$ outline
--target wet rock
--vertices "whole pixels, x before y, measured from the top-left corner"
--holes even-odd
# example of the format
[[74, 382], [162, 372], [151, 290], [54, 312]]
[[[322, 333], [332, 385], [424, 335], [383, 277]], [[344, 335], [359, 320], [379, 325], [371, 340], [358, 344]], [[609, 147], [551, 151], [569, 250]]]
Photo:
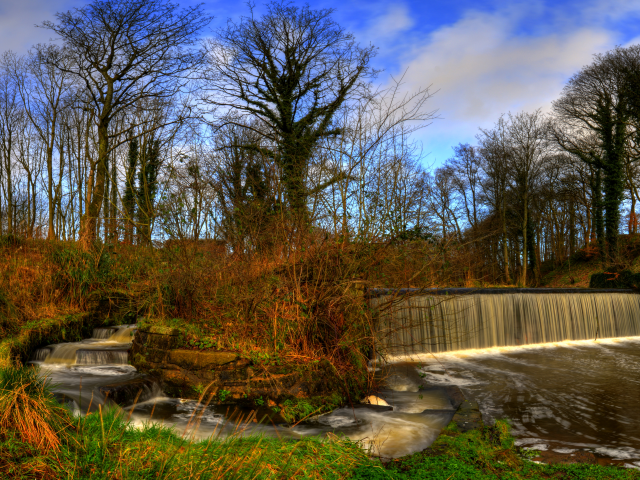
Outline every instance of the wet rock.
[[157, 389], [155, 382], [148, 378], [137, 378], [137, 379], [106, 385], [99, 387], [99, 391], [108, 399], [121, 406], [127, 406], [133, 404], [138, 396], [138, 402], [151, 398], [154, 394], [154, 389]]
[[361, 404], [368, 404], [382, 406], [390, 406], [385, 400], [374, 395], [370, 395], [362, 400]]
[[[329, 395], [342, 390], [344, 384], [336, 375], [331, 365], [327, 362], [320, 362], [311, 370], [290, 365], [267, 365], [253, 362], [246, 358], [240, 358], [237, 352], [204, 350], [193, 350], [177, 347], [178, 333], [173, 329], [161, 330], [151, 328], [136, 332], [131, 350], [131, 363], [139, 372], [146, 373], [160, 382], [163, 390], [167, 395], [188, 398], [198, 398], [203, 388], [211, 385], [216, 392], [224, 392], [224, 402], [240, 404], [253, 407], [268, 399], [279, 405], [288, 400]], [[215, 403], [218, 395], [211, 400]]]
[[358, 409], [364, 409], [371, 410], [377, 412], [393, 411], [393, 406], [387, 405], [364, 404], [354, 404], [356, 405], [349, 406], [349, 408]]
[[458, 428], [462, 432], [466, 432], [483, 426], [482, 417], [477, 402], [471, 401], [467, 399], [464, 399], [454, 415], [452, 421], [455, 422]]

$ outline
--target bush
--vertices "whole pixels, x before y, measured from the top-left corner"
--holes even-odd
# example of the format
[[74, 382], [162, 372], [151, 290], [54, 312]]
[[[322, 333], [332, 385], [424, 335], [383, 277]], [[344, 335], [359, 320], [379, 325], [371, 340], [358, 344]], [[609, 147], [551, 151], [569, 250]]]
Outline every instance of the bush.
[[630, 270], [600, 272], [602, 273], [594, 273], [590, 278], [589, 288], [602, 288], [625, 289], [640, 289], [640, 274], [631, 272]]

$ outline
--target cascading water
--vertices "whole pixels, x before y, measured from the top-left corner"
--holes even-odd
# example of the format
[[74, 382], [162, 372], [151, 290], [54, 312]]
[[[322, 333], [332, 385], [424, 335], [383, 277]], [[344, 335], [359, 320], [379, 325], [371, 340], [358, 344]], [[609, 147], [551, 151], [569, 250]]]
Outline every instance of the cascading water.
[[[78, 342], [57, 344], [46, 347], [51, 350], [47, 356], [37, 351], [32, 361], [42, 361], [46, 364], [65, 364], [69, 365], [80, 364], [96, 365], [101, 364], [128, 364], [128, 352], [136, 327], [132, 325], [124, 325], [111, 329], [93, 329], [98, 336]], [[105, 339], [104, 330], [111, 330], [111, 335]]]
[[109, 364], [126, 365], [128, 362], [128, 352], [125, 350], [111, 350], [81, 349], [76, 351], [76, 364], [81, 365], [102, 365]]
[[419, 371], [429, 385], [458, 385], [468, 398], [477, 401], [486, 422], [501, 418], [510, 418], [517, 444], [543, 451], [541, 460], [553, 459], [558, 454], [573, 455], [586, 450], [602, 460], [618, 462], [640, 469], [640, 381], [640, 295], [632, 293], [576, 291], [568, 293], [534, 293], [527, 291], [458, 295], [469, 291], [456, 290], [454, 295], [422, 295], [391, 302], [390, 292], [373, 299], [371, 303], [380, 309], [379, 351], [386, 361]]
[[117, 328], [94, 328], [93, 331], [92, 338], [95, 339], [100, 339], [104, 340], [108, 339], [116, 332]]
[[378, 340], [378, 352], [389, 355], [404, 355], [509, 346], [515, 346], [572, 340], [624, 337], [640, 335], [640, 295], [632, 293], [593, 293], [583, 290], [570, 293], [540, 293], [531, 289], [522, 289], [525, 293], [478, 293], [459, 295], [425, 295], [401, 297], [395, 301], [391, 295], [381, 295], [371, 299], [371, 306], [380, 309]]
[[455, 410], [444, 387], [427, 388], [415, 371], [408, 372], [398, 371], [389, 376], [389, 388], [377, 393], [393, 407], [386, 412], [370, 406], [354, 409], [346, 407], [290, 427], [281, 423], [274, 425], [269, 421], [257, 423], [250, 419], [262, 420], [266, 414], [273, 416], [273, 411], [265, 407], [257, 413], [227, 405], [202, 405], [195, 401], [164, 397], [158, 386], [145, 384], [133, 366], [127, 365], [128, 351], [135, 326], [126, 325], [112, 329], [95, 329], [93, 338], [78, 342], [53, 345], [35, 352], [32, 363], [40, 365], [42, 372], [51, 382], [58, 398], [72, 407], [79, 414], [84, 414], [108, 403], [117, 396], [119, 403], [123, 405], [122, 394], [132, 404], [137, 396], [139, 402], [124, 408], [131, 412], [130, 418], [133, 423], [155, 422], [174, 427], [180, 433], [184, 432], [189, 438], [204, 439], [214, 434], [224, 436], [243, 432], [247, 434], [261, 434], [293, 439], [311, 435], [342, 434], [360, 442], [374, 454], [386, 457], [402, 456], [425, 448], [433, 442], [441, 430], [451, 419]]
[[46, 359], [50, 354], [52, 349], [50, 348], [42, 348], [35, 351], [32, 357], [32, 360], [37, 361], [45, 361]]
[[42, 373], [52, 382], [54, 392], [66, 403], [71, 403], [76, 411], [86, 412], [92, 402], [92, 410], [105, 401], [104, 397], [99, 388], [116, 381], [123, 382], [134, 380], [137, 374], [135, 368], [128, 364], [128, 351], [131, 345], [131, 339], [136, 327], [132, 325], [123, 325], [118, 327], [94, 329], [94, 337], [77, 342], [56, 344], [36, 350], [32, 356], [31, 363], [40, 366]]

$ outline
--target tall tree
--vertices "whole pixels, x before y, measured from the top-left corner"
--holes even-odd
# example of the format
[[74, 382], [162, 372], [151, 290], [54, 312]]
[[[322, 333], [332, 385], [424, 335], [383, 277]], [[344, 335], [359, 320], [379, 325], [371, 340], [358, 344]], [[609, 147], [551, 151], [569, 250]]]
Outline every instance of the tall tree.
[[136, 193], [136, 199], [138, 214], [138, 235], [139, 243], [149, 244], [151, 241], [151, 229], [155, 213], [155, 201], [158, 188], [158, 175], [160, 164], [160, 141], [151, 137], [143, 148], [139, 159], [138, 182], [138, 187]]
[[[7, 233], [12, 234], [14, 230], [14, 215], [15, 211], [14, 198], [14, 180], [13, 163], [14, 153], [17, 137], [24, 129], [25, 114], [15, 82], [6, 72], [0, 72], [0, 178], [4, 177], [5, 206], [7, 222]], [[2, 222], [0, 218], [0, 235], [2, 232]]]
[[491, 205], [495, 215], [500, 219], [501, 232], [500, 232], [502, 248], [504, 281], [511, 284], [508, 237], [507, 230], [507, 194], [510, 182], [509, 169], [512, 154], [508, 136], [508, 125], [504, 117], [500, 117], [492, 129], [481, 130], [477, 138], [480, 146], [479, 150], [482, 158], [482, 168], [486, 177], [482, 185], [485, 197]]
[[125, 218], [125, 242], [133, 243], [134, 220], [136, 215], [136, 188], [135, 179], [139, 156], [138, 138], [132, 138], [129, 143], [127, 162], [127, 167], [125, 177], [125, 189], [122, 202], [123, 206], [123, 211]]
[[40, 44], [35, 46], [27, 57], [19, 57], [9, 52], [3, 56], [3, 65], [14, 80], [23, 103], [25, 113], [35, 128], [38, 135], [45, 146], [47, 172], [48, 228], [47, 239], [58, 238], [55, 229], [56, 205], [59, 201], [55, 193], [61, 190], [55, 183], [53, 169], [55, 144], [58, 133], [60, 118], [68, 104], [68, 96], [72, 93], [73, 84], [69, 74], [54, 67], [53, 65], [70, 66], [70, 60], [62, 48], [51, 44]]
[[[572, 77], [564, 88], [562, 97], [553, 103], [555, 112], [564, 126], [556, 133], [556, 137], [562, 148], [578, 156], [584, 161], [593, 165], [597, 172], [602, 170], [606, 236], [609, 258], [613, 259], [617, 253], [617, 241], [621, 215], [620, 209], [623, 198], [625, 175], [625, 151], [627, 143], [634, 130], [629, 128], [632, 117], [632, 92], [628, 87], [627, 78], [621, 65], [633, 58], [640, 60], [640, 44], [626, 48], [619, 47], [604, 54], [595, 55], [594, 61]], [[601, 152], [591, 151], [586, 153], [575, 147], [578, 139], [590, 132], [596, 133]]]
[[207, 44], [210, 62], [206, 77], [209, 95], [204, 99], [214, 106], [223, 108], [228, 113], [223, 123], [251, 129], [257, 118], [266, 131], [254, 129], [273, 149], [255, 145], [262, 154], [271, 156], [278, 164], [289, 208], [305, 224], [308, 220], [307, 201], [309, 192], [305, 177], [314, 150], [322, 139], [342, 134], [333, 119], [341, 107], [352, 98], [361, 96], [369, 88], [366, 79], [376, 73], [368, 66], [376, 50], [371, 46], [362, 49], [355, 41], [353, 35], [349, 34], [331, 18], [333, 9], [313, 10], [307, 6], [299, 8], [287, 2], [272, 2], [267, 5], [267, 13], [260, 18], [254, 17], [252, 8], [250, 17], [243, 17], [239, 23], [230, 22]]
[[531, 113], [523, 112], [515, 115], [509, 114], [508, 134], [511, 151], [509, 166], [514, 177], [516, 186], [522, 207], [521, 215], [522, 247], [522, 266], [520, 282], [525, 286], [527, 282], [527, 266], [533, 243], [531, 237], [533, 230], [530, 224], [530, 199], [534, 183], [541, 172], [546, 158], [549, 154], [548, 143], [548, 122], [539, 109]]
[[174, 97], [187, 84], [189, 73], [200, 64], [203, 55], [197, 50], [189, 47], [194, 44], [198, 33], [210, 20], [199, 5], [178, 11], [177, 5], [161, 0], [94, 0], [87, 6], [63, 13], [56, 13], [57, 22], [46, 21], [41, 25], [60, 37], [72, 61], [70, 65], [57, 61], [51, 63], [61, 71], [75, 76], [85, 89], [89, 101], [96, 113], [95, 118], [98, 136], [98, 152], [95, 161], [95, 177], [91, 190], [87, 191], [88, 205], [82, 221], [80, 238], [86, 249], [95, 240], [97, 220], [104, 196], [108, 157], [112, 149], [111, 140], [130, 131], [111, 131], [112, 120], [122, 112], [145, 103], [152, 106], [154, 102], [142, 102], [151, 99], [158, 101]]

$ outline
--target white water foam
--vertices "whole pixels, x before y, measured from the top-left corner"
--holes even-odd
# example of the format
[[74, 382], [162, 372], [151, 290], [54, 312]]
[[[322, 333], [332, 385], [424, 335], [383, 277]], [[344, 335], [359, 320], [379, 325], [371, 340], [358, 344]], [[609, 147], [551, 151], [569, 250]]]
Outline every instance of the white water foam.
[[558, 347], [567, 348], [590, 347], [596, 348], [606, 345], [615, 345], [627, 343], [636, 343], [640, 345], [640, 336], [633, 336], [631, 337], [623, 337], [592, 340], [568, 340], [560, 342], [544, 343], [515, 346], [493, 347], [478, 349], [470, 349], [442, 352], [434, 354], [428, 353], [420, 353], [405, 355], [395, 355], [385, 356], [384, 362], [388, 363], [413, 362], [431, 364], [431, 368], [437, 368], [437, 364], [432, 363], [444, 359], [449, 360], [493, 356], [502, 355], [508, 353], [517, 353], [535, 350], [557, 349]]

